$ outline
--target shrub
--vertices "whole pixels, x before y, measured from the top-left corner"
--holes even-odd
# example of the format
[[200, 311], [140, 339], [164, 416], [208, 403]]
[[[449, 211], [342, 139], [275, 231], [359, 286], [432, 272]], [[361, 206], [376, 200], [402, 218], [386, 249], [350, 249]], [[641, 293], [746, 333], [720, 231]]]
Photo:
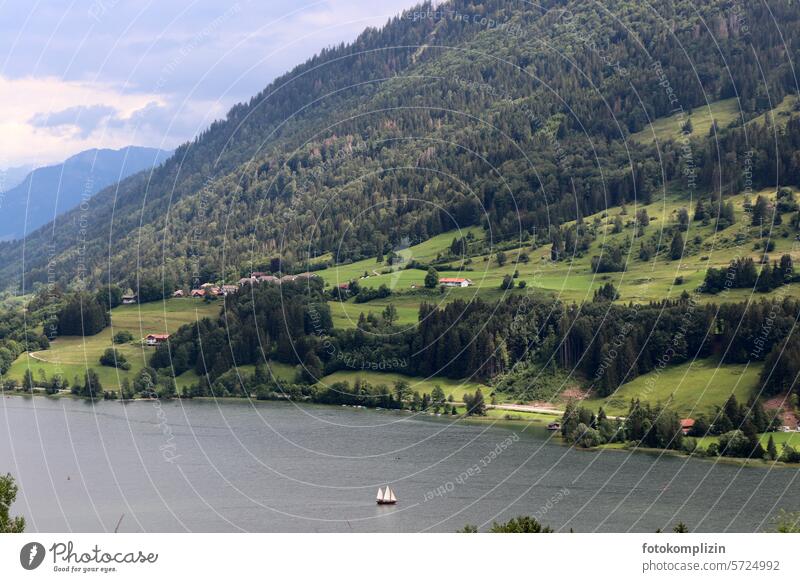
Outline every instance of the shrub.
[[131, 366], [123, 354], [114, 348], [107, 348], [99, 360], [101, 365], [111, 367], [115, 367], [124, 370], [129, 370]]
[[127, 330], [123, 330], [118, 332], [113, 336], [112, 340], [114, 344], [123, 344], [131, 342], [134, 338], [133, 334]]

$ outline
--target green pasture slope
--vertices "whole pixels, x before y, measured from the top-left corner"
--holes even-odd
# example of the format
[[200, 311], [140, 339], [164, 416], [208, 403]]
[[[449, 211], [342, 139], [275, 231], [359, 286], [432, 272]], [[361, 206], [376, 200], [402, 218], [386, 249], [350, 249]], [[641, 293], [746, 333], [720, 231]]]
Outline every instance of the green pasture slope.
[[352, 371], [339, 371], [324, 377], [320, 380], [319, 385], [330, 386], [337, 382], [347, 382], [352, 386], [357, 378], [374, 385], [384, 384], [391, 390], [397, 381], [405, 380], [409, 384], [411, 391], [430, 394], [435, 386], [439, 385], [448, 397], [452, 395], [455, 401], [461, 402], [465, 393], [473, 394], [480, 387], [488, 403], [491, 387], [472, 381], [456, 380], [440, 377], [423, 378], [388, 372], [354, 370]]
[[[760, 239], [760, 228], [749, 225], [749, 215], [744, 212], [745, 194], [725, 198], [734, 204], [737, 223], [716, 233], [712, 223], [706, 226], [692, 220], [684, 237], [686, 241], [686, 251], [682, 260], [671, 260], [666, 251], [649, 260], [639, 259], [639, 246], [642, 241], [660, 241], [667, 250], [672, 239], [668, 228], [676, 223], [679, 208], [687, 208], [692, 216], [696, 202], [674, 192], [647, 205], [631, 205], [624, 209], [616, 208], [584, 218], [586, 223], [596, 229], [597, 237], [587, 252], [557, 263], [550, 262], [550, 244], [533, 249], [529, 244], [504, 249], [508, 261], [502, 267], [497, 263], [496, 252], [470, 257], [471, 262], [459, 272], [442, 272], [441, 276], [460, 276], [473, 280], [472, 287], [447, 289], [445, 293], [421, 288], [425, 272], [417, 269], [404, 269], [382, 273], [375, 258], [319, 271], [327, 286], [357, 278], [362, 287], [377, 288], [384, 283], [397, 294], [390, 298], [359, 304], [352, 300], [331, 302], [332, 316], [337, 327], [354, 327], [361, 312], [380, 314], [390, 302], [397, 307], [400, 325], [414, 325], [420, 302], [443, 303], [458, 298], [467, 300], [477, 297], [492, 301], [508, 294], [536, 293], [572, 302], [590, 301], [595, 290], [607, 282], [612, 282], [621, 294], [620, 302], [645, 302], [677, 297], [685, 291], [691, 292], [702, 283], [708, 267], [725, 267], [736, 256], [759, 259], [764, 251], [756, 244]], [[591, 271], [591, 258], [604, 252], [603, 245], [619, 245], [628, 239], [632, 240], [624, 272], [597, 274]], [[791, 254], [796, 263], [800, 260], [800, 251], [792, 249], [793, 232], [785, 219], [784, 224], [775, 227], [771, 237], [776, 247], [769, 255], [774, 259], [785, 253]], [[418, 246], [426, 248], [418, 254], [415, 246], [409, 249], [411, 256], [430, 257], [432, 249], [445, 249], [456, 235], [456, 231], [442, 234]], [[737, 301], [770, 296], [745, 289], [733, 289], [726, 293], [725, 301]], [[646, 210], [651, 221], [641, 237], [635, 237], [633, 218], [638, 210]], [[518, 276], [514, 282], [525, 281], [527, 288], [502, 291], [500, 285], [505, 275], [512, 275], [516, 271]], [[781, 290], [782, 294], [800, 298], [800, 285], [793, 284]], [[696, 299], [701, 303], [719, 301], [719, 296], [699, 294]], [[625, 225], [620, 233], [613, 233], [613, 222], [619, 214]], [[771, 199], [776, 197], [773, 189], [752, 194], [751, 201], [759, 194]], [[521, 261], [523, 253], [527, 255], [528, 263]]]
[[[739, 104], [737, 98], [731, 98], [713, 102], [706, 106], [696, 107], [691, 113], [692, 131], [689, 137], [694, 138], [706, 137], [710, 133], [712, 122], [716, 121], [718, 129], [723, 129], [732, 125], [741, 125], [742, 117]], [[671, 140], [679, 140], [682, 136], [682, 123], [687, 117], [680, 114], [655, 119], [644, 129], [630, 136], [631, 141], [639, 143], [651, 143], [655, 140], [660, 143]], [[797, 101], [797, 97], [793, 95], [787, 95], [771, 112], [774, 122], [779, 123], [790, 115]], [[762, 125], [767, 114], [767, 112], [747, 122], [749, 124], [757, 123]]]
[[[215, 317], [219, 312], [220, 302], [207, 303], [196, 299], [183, 298], [135, 305], [121, 305], [111, 311], [112, 325], [95, 335], [86, 337], [60, 337], [51, 342], [50, 349], [38, 352], [24, 353], [14, 362], [7, 373], [7, 377], [21, 381], [26, 370], [30, 369], [37, 380], [43, 372], [48, 379], [59, 373], [71, 382], [75, 376], [82, 379], [88, 367], [97, 372], [104, 389], [116, 390], [124, 378], [132, 379], [145, 364], [154, 348], [145, 346], [141, 340], [150, 333], [174, 333], [182, 325], [196, 321], [204, 317]], [[132, 343], [114, 346], [130, 361], [131, 370], [127, 371], [99, 365], [99, 359], [105, 349], [112, 346], [112, 335], [121, 330], [131, 331], [135, 339]]]
[[694, 416], [701, 412], [707, 414], [713, 412], [715, 406], [720, 405], [733, 393], [740, 402], [745, 402], [757, 389], [759, 376], [763, 364], [759, 363], [749, 365], [729, 364], [722, 364], [710, 359], [704, 359], [668, 367], [643, 375], [623, 385], [613, 394], [605, 398], [594, 397], [584, 400], [582, 404], [596, 411], [602, 406], [609, 415], [623, 415], [627, 414], [631, 399], [637, 398], [652, 404], [661, 403], [669, 406], [683, 416], [688, 417]]

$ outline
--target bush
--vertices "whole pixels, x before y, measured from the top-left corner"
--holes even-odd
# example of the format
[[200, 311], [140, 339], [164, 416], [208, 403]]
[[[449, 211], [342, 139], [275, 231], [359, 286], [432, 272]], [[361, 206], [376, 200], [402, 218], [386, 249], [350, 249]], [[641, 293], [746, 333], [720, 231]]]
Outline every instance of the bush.
[[99, 360], [101, 365], [111, 367], [115, 367], [124, 370], [129, 370], [131, 367], [124, 355], [114, 348], [107, 348]]
[[598, 431], [590, 427], [583, 423], [579, 423], [573, 434], [571, 436], [577, 446], [584, 448], [590, 448], [598, 446], [603, 443]]
[[118, 332], [113, 336], [112, 340], [114, 344], [124, 344], [133, 341], [134, 337], [131, 331], [123, 330]]

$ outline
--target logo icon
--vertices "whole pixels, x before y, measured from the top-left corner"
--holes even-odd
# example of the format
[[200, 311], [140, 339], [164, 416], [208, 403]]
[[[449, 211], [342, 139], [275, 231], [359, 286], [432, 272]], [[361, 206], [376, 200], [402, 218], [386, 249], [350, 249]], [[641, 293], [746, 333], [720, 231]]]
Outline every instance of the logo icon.
[[20, 552], [20, 562], [23, 568], [27, 570], [33, 570], [40, 566], [44, 559], [46, 552], [44, 546], [37, 542], [30, 542], [23, 546]]

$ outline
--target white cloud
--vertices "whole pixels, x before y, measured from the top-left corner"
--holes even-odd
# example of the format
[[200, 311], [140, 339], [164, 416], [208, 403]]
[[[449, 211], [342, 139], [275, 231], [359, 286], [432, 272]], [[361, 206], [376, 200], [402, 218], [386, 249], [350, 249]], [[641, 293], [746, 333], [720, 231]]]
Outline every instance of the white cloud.
[[[164, 104], [165, 100], [160, 95], [129, 93], [107, 84], [87, 82], [64, 81], [54, 77], [9, 79], [0, 76], [0, 110], [4, 112], [0, 120], [0, 168], [27, 163], [39, 165], [59, 161], [79, 151], [95, 147], [121, 147], [132, 144], [129, 128], [107, 128], [103, 120], [112, 116], [120, 120], [128, 119], [151, 103]], [[106, 112], [104, 116], [98, 116], [97, 112]]]
[[238, 0], [229, 6], [213, 0], [198, 0], [143, 4], [127, 0], [116, 0], [102, 4], [108, 8], [99, 19], [88, 17], [86, 5], [68, 5], [58, 0], [43, 0], [32, 5], [22, 0], [12, 0], [4, 5], [0, 26], [0, 108], [0, 168], [29, 163], [39, 164], [56, 162], [87, 148], [137, 145], [172, 148], [193, 137], [239, 101], [246, 101], [277, 77], [328, 45], [353, 39], [365, 26], [379, 26], [402, 8], [417, 3], [413, 0]]

